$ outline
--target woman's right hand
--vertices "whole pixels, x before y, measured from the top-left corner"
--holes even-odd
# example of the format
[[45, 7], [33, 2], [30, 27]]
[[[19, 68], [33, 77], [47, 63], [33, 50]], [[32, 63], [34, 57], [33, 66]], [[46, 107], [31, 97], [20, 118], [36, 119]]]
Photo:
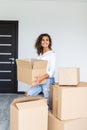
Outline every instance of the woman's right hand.
[[35, 86], [39, 86], [40, 85], [39, 78], [37, 77], [35, 77], [33, 82], [32, 85]]

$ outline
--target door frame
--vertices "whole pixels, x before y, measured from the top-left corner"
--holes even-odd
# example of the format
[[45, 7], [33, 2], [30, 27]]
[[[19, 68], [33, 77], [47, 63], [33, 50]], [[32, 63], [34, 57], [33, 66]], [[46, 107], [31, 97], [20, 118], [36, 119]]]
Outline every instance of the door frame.
[[[3, 23], [10, 24], [14, 24], [15, 26], [15, 57], [13, 58], [17, 59], [18, 57], [18, 33], [19, 21], [17, 20], [0, 20], [0, 24], [5, 24]], [[15, 65], [15, 75], [14, 88], [15, 86], [14, 92], [3, 92], [6, 93], [18, 93], [18, 87], [17, 74], [17, 67]]]

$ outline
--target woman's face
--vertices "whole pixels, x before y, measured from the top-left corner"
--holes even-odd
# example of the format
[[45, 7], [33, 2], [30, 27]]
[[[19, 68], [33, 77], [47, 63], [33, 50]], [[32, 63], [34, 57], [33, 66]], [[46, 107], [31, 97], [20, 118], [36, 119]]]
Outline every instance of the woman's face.
[[47, 36], [43, 36], [42, 40], [41, 41], [41, 46], [44, 48], [48, 48], [49, 44], [50, 44], [49, 37]]

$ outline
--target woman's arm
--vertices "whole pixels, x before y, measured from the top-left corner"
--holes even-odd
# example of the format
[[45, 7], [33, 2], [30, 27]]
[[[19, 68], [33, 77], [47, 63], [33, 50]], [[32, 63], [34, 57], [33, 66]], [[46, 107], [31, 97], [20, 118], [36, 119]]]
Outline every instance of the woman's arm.
[[43, 80], [49, 77], [49, 74], [44, 74], [44, 75], [37, 77], [37, 79], [39, 83]]
[[49, 76], [50, 77], [54, 77], [55, 73], [56, 65], [56, 57], [55, 53], [53, 53], [50, 58], [48, 65], [47, 73]]

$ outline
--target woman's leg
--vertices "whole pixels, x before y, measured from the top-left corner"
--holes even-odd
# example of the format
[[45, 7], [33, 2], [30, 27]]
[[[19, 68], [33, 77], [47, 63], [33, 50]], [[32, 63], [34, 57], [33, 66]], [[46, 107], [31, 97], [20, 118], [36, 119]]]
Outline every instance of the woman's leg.
[[25, 96], [37, 96], [41, 91], [42, 93], [42, 89], [40, 84], [39, 86], [33, 86], [29, 89], [30, 90], [23, 95]]
[[53, 78], [47, 78], [46, 80], [46, 84], [44, 84], [42, 85], [42, 89], [44, 96], [44, 97], [48, 99], [48, 104], [50, 104], [50, 85], [53, 83], [55, 83], [55, 79]]

